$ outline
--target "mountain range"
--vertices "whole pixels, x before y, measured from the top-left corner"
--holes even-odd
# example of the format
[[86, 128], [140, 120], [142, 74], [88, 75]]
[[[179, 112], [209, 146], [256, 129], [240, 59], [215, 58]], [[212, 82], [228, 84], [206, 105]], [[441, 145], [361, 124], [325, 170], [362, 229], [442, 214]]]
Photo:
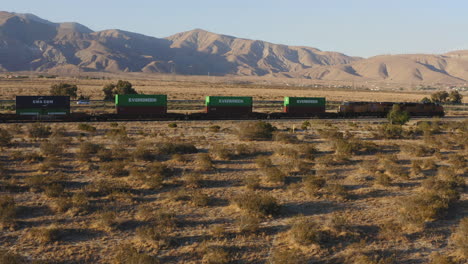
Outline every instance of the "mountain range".
[[276, 76], [331, 81], [379, 81], [405, 83], [415, 82], [428, 83], [465, 83], [468, 79], [468, 51], [456, 51], [440, 55], [426, 54], [384, 55], [367, 58], [354, 57], [337, 52], [322, 51], [316, 48], [275, 44], [263, 41], [238, 38], [197, 29], [180, 33], [164, 38], [160, 38], [114, 29], [96, 32], [83, 25], [76, 23], [54, 23], [30, 14], [20, 14], [0, 11], [0, 72], [33, 71], [61, 74], [70, 74], [82, 72], [126, 72], [169, 73], [206, 75]]

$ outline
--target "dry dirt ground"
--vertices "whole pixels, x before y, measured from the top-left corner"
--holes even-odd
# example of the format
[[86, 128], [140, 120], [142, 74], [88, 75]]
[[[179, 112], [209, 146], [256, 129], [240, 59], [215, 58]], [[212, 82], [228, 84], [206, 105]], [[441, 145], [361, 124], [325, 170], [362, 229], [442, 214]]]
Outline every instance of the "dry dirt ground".
[[[467, 122], [446, 122], [442, 119], [417, 126], [414, 121], [405, 126], [401, 139], [384, 139], [376, 131], [383, 125], [379, 122], [310, 120], [309, 127], [301, 121], [270, 122], [277, 128], [275, 139], [247, 141], [239, 138], [238, 131], [247, 122], [237, 121], [91, 123], [87, 126], [74, 123], [52, 124], [50, 135], [32, 124], [2, 124], [0, 128], [14, 136], [10, 144], [2, 146], [0, 187], [1, 225], [0, 245], [4, 251], [1, 256], [27, 262], [50, 263], [179, 263], [427, 263], [433, 258], [452, 258], [453, 263], [465, 263], [467, 251], [457, 244], [457, 227], [463, 218], [468, 216], [468, 196], [462, 186], [466, 181]], [[417, 198], [441, 187], [430, 180], [450, 183], [450, 190], [460, 195], [455, 198], [440, 201], [433, 197], [420, 202]], [[258, 195], [264, 195], [263, 202], [259, 200]]]
[[[458, 118], [431, 119], [419, 124], [414, 120], [402, 127], [390, 127], [383, 131], [385, 120], [365, 119], [351, 120], [284, 120], [270, 122], [277, 128], [272, 139], [251, 140], [243, 132], [257, 132], [249, 122], [235, 121], [124, 122], [112, 123], [0, 124], [0, 263], [295, 263], [466, 263], [468, 234], [462, 220], [468, 216], [468, 196], [465, 190], [468, 126], [465, 112], [458, 112]], [[406, 92], [350, 91], [339, 89], [310, 89], [263, 85], [218, 83], [209, 81], [177, 81], [170, 76], [165, 80], [131, 80], [137, 90], [149, 93], [167, 93], [170, 99], [202, 99], [207, 95], [249, 95], [266, 100], [279, 100], [284, 96], [326, 96], [329, 101], [356, 100], [417, 101], [431, 92]], [[2, 99], [11, 99], [16, 95], [47, 94], [51, 84], [71, 79], [2, 80], [0, 84]], [[116, 80], [76, 80], [80, 90], [94, 99], [101, 99], [102, 85]], [[263, 123], [260, 130], [269, 127]]]

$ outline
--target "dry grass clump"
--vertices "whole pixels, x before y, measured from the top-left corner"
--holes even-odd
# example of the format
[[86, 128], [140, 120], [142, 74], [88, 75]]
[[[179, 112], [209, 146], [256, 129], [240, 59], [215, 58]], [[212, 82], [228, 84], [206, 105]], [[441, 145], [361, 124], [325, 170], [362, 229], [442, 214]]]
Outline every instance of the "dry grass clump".
[[207, 194], [203, 192], [199, 191], [193, 191], [189, 194], [190, 200], [190, 201], [194, 206], [203, 207], [208, 206], [211, 200], [210, 196]]
[[306, 143], [308, 144], [302, 144], [300, 149], [300, 153], [302, 154], [305, 159], [313, 161], [315, 158], [315, 157], [319, 152], [317, 148], [314, 144], [310, 143]]
[[30, 138], [35, 138], [33, 139], [41, 138], [45, 138], [49, 137], [52, 133], [51, 131], [51, 127], [40, 123], [34, 123], [29, 126], [28, 125], [27, 131]]
[[283, 143], [292, 144], [298, 143], [299, 141], [296, 135], [291, 133], [279, 132], [275, 132], [273, 135], [273, 140], [276, 141]]
[[13, 137], [8, 130], [1, 128], [0, 129], [0, 147], [6, 147], [11, 145], [11, 140], [12, 142]]
[[468, 259], [468, 217], [464, 217], [460, 222], [457, 228], [453, 234], [451, 240], [457, 249], [458, 253], [462, 258], [467, 259]]
[[234, 156], [234, 154], [232, 150], [229, 146], [220, 144], [216, 144], [211, 148], [210, 153], [212, 153], [217, 159], [222, 160], [231, 160]]
[[449, 256], [443, 255], [437, 252], [436, 252], [432, 254], [431, 253], [430, 260], [428, 263], [429, 264], [457, 264], [457, 263], [453, 258]]
[[132, 155], [135, 160], [150, 161], [154, 161], [156, 157], [152, 151], [148, 148], [144, 146], [140, 145], [133, 151]]
[[326, 191], [332, 196], [340, 200], [344, 200], [348, 199], [350, 195], [349, 192], [345, 186], [338, 183], [330, 183], [325, 186]]
[[20, 255], [13, 253], [6, 251], [8, 250], [0, 249], [0, 263], [5, 264], [24, 264], [29, 263], [26, 258]]
[[136, 248], [129, 244], [122, 244], [117, 250], [114, 258], [112, 262], [114, 264], [159, 264], [160, 262], [157, 258], [149, 255], [136, 249]]
[[240, 233], [256, 233], [260, 228], [261, 219], [258, 217], [254, 215], [242, 214], [236, 221], [236, 225]]
[[305, 176], [304, 175], [302, 183], [304, 188], [304, 189], [309, 195], [313, 196], [317, 196], [318, 192], [326, 185], [326, 181], [323, 177], [317, 176], [314, 174], [309, 174]]
[[238, 128], [237, 134], [240, 140], [245, 140], [249, 141], [258, 140], [271, 140], [273, 136], [273, 132], [277, 129], [269, 123], [262, 121], [258, 121], [256, 122], [249, 122], [241, 123]]
[[187, 188], [200, 188], [203, 180], [203, 178], [202, 174], [195, 172], [189, 172], [191, 173], [186, 173], [183, 175], [184, 185]]
[[392, 124], [388, 123], [377, 127], [377, 130], [373, 133], [374, 137], [374, 138], [381, 139], [400, 139], [405, 137], [406, 135], [402, 125]]
[[162, 247], [166, 246], [170, 244], [170, 238], [165, 230], [160, 227], [159, 226], [150, 224], [151, 225], [146, 225], [138, 227], [136, 230], [136, 234], [140, 240], [156, 245], [158, 247]]
[[403, 152], [413, 156], [419, 157], [423, 157], [430, 156], [434, 154], [436, 150], [433, 148], [428, 147], [423, 145], [415, 144], [409, 144], [401, 146], [401, 149]]
[[175, 154], [188, 154], [197, 153], [198, 149], [194, 145], [190, 143], [176, 142], [161, 142], [156, 144], [156, 154], [161, 155], [170, 155], [168, 156]]
[[276, 264], [300, 264], [305, 263], [307, 262], [305, 257], [304, 256], [299, 250], [295, 249], [282, 249], [277, 248], [273, 249], [272, 253], [269, 259], [269, 263]]
[[96, 229], [108, 232], [112, 231], [116, 229], [119, 223], [116, 212], [111, 211], [105, 211], [107, 212], [102, 212], [96, 217], [94, 222], [93, 225]]
[[92, 156], [93, 155], [98, 153], [102, 148], [102, 146], [101, 145], [90, 142], [82, 142], [79, 146], [78, 152], [77, 155], [78, 159], [83, 160], [89, 160]]
[[307, 246], [314, 244], [319, 246], [323, 241], [329, 235], [322, 231], [319, 224], [311, 220], [304, 217], [299, 217], [301, 218], [295, 219], [289, 231], [289, 235], [292, 240], [296, 243], [300, 245]]
[[144, 170], [136, 169], [132, 170], [132, 176], [139, 180], [152, 189], [157, 188], [161, 188], [165, 179], [173, 175], [173, 170], [166, 165], [160, 162], [154, 162], [144, 167], [146, 168], [142, 169]]
[[89, 124], [84, 123], [80, 123], [79, 125], [78, 123], [77, 129], [82, 131], [91, 132], [96, 132], [97, 128]]
[[214, 169], [214, 165], [212, 160], [208, 153], [200, 153], [196, 156], [195, 163], [195, 169], [198, 171], [209, 171]]
[[0, 229], [13, 226], [15, 224], [15, 220], [17, 213], [17, 207], [15, 202], [12, 196], [0, 196]]
[[202, 263], [207, 264], [224, 264], [229, 263], [230, 259], [230, 256], [228, 251], [222, 247], [220, 246], [207, 246], [201, 250], [203, 251]]
[[348, 259], [346, 263], [361, 264], [396, 264], [395, 257], [392, 256], [388, 257], [384, 257], [377, 255], [371, 255], [371, 256], [364, 254], [360, 253], [358, 254], [353, 256]]
[[255, 160], [256, 165], [260, 168], [267, 168], [273, 166], [273, 164], [271, 160], [268, 156], [258, 156]]
[[286, 174], [283, 172], [278, 168], [273, 166], [274, 167], [270, 167], [264, 168], [262, 170], [268, 182], [278, 184], [284, 184], [286, 178]]
[[265, 216], [278, 216], [281, 210], [281, 206], [280, 206], [275, 198], [267, 194], [249, 191], [237, 195], [232, 199], [232, 203], [236, 205], [240, 209], [252, 215], [260, 216], [264, 217]]
[[118, 161], [113, 161], [109, 162], [103, 163], [100, 166], [100, 170], [104, 172], [107, 175], [114, 178], [115, 177], [124, 177], [129, 175], [129, 171], [130, 170], [126, 169], [126, 165], [124, 162]]
[[260, 177], [257, 175], [247, 175], [243, 180], [244, 185], [245, 183], [246, 188], [251, 190], [255, 190], [259, 188], [260, 188]]
[[50, 225], [52, 226], [44, 227], [40, 227], [32, 228], [28, 233], [28, 238], [34, 241], [36, 241], [42, 244], [45, 244], [54, 242], [59, 240], [60, 238], [61, 233], [61, 229], [54, 225]]

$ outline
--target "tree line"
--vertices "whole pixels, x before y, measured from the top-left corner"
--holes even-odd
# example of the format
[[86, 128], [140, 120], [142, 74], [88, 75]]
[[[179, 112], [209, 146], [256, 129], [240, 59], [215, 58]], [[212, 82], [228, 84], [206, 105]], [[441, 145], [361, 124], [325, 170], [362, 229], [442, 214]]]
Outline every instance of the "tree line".
[[[132, 84], [128, 81], [119, 80], [117, 83], [111, 83], [104, 85], [102, 90], [104, 95], [104, 100], [113, 100], [117, 94], [138, 94], [138, 92], [134, 89]], [[85, 100], [90, 98], [82, 94], [78, 95], [78, 86], [74, 84], [64, 83], [58, 83], [60, 84], [55, 84], [50, 87], [50, 95], [55, 96], [69, 96], [74, 99], [78, 98], [78, 100]]]

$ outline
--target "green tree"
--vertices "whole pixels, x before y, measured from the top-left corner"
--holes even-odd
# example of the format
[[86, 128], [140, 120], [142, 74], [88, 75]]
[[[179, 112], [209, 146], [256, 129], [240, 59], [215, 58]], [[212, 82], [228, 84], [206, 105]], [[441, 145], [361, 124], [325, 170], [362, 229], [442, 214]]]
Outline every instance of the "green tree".
[[431, 101], [435, 103], [441, 103], [446, 102], [449, 96], [449, 94], [445, 91], [439, 91], [432, 94], [431, 95]]
[[454, 90], [455, 91], [451, 91], [449, 95], [449, 101], [452, 103], [456, 104], [460, 104], [462, 103], [463, 95], [461, 95], [458, 91]]
[[431, 101], [432, 100], [427, 97], [424, 97], [421, 101], [421, 103], [430, 103]]
[[135, 90], [130, 82], [126, 81], [119, 80], [116, 84], [112, 83], [108, 84], [103, 87], [104, 96], [104, 100], [113, 100], [116, 94], [137, 94], [139, 93]]
[[77, 85], [66, 83], [59, 83], [61, 84], [56, 84], [52, 85], [50, 91], [50, 95], [55, 96], [69, 96], [73, 98], [76, 98], [77, 96], [77, 92], [78, 88]]
[[402, 125], [408, 122], [410, 118], [408, 112], [404, 111], [403, 112], [398, 104], [394, 104], [391, 111], [389, 113], [387, 117], [391, 124], [398, 124]]

